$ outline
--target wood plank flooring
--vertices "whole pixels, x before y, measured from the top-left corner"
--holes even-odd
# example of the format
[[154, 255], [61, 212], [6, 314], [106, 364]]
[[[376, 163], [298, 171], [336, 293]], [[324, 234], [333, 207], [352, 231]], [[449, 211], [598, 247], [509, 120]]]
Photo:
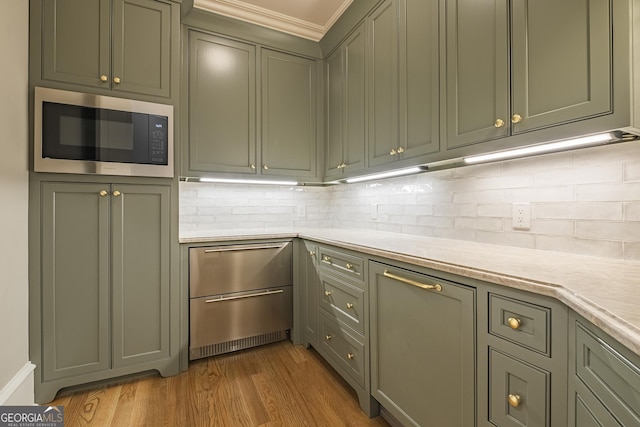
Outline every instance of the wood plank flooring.
[[288, 340], [277, 343], [191, 362], [188, 371], [173, 377], [148, 376], [120, 383], [72, 392], [63, 392], [50, 404], [65, 406], [65, 426], [115, 426], [119, 427], [160, 426], [174, 427], [227, 426], [325, 426], [329, 427], [350, 426], [389, 426], [381, 416], [370, 420], [359, 408], [356, 394], [314, 350], [292, 345]]

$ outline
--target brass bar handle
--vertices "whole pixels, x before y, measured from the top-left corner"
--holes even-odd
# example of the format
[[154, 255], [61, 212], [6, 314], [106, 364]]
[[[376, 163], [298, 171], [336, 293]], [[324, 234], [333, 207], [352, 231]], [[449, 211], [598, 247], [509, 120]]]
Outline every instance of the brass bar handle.
[[516, 394], [509, 394], [507, 399], [510, 406], [514, 407], [514, 408], [519, 406], [520, 405], [522, 400], [520, 396]]
[[354, 305], [353, 303], [346, 303], [346, 308], [349, 309], [353, 309]]
[[247, 250], [270, 249], [281, 249], [285, 247], [289, 242], [285, 242], [283, 243], [269, 244], [247, 245], [243, 245], [224, 247], [205, 249], [204, 252], [206, 254], [210, 253], [227, 252]]
[[438, 292], [442, 291], [442, 286], [439, 284], [431, 285], [425, 284], [393, 274], [387, 270], [384, 270], [384, 276], [401, 282], [427, 290], [434, 290]]
[[270, 291], [272, 290], [252, 294], [230, 297], [223, 297], [215, 299], [207, 300], [206, 299], [205, 303], [211, 303], [229, 301], [255, 297], [260, 296], [279, 294], [285, 292], [281, 289], [277, 290]]
[[520, 319], [514, 317], [510, 317], [507, 321], [509, 327], [515, 330], [519, 329], [522, 323]]

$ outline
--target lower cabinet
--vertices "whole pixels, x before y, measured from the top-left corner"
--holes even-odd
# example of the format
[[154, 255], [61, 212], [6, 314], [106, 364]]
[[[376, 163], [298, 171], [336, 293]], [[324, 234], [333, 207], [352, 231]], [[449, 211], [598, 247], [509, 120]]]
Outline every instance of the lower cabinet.
[[302, 241], [298, 247], [299, 272], [302, 283], [298, 289], [300, 293], [299, 302], [301, 306], [300, 315], [300, 332], [302, 336], [302, 343], [317, 347], [319, 334], [318, 329], [318, 316], [319, 278], [317, 268], [317, 260], [318, 248], [317, 244], [307, 241]]
[[176, 351], [172, 351], [171, 320], [171, 289], [170, 186], [160, 185], [42, 182], [41, 186], [40, 209], [41, 232], [39, 277], [31, 283], [31, 358], [36, 362], [35, 397], [38, 403], [50, 402], [60, 388], [156, 368], [165, 375], [177, 374], [178, 370]]
[[465, 427], [475, 425], [475, 289], [395, 265], [388, 265], [371, 261], [369, 265], [371, 320], [371, 387], [374, 398], [399, 421], [405, 426], [456, 426]]
[[571, 313], [569, 328], [569, 425], [573, 427], [581, 427], [600, 426], [605, 427], [616, 426], [635, 427], [640, 426], [640, 357], [625, 348], [596, 327], [575, 313]]

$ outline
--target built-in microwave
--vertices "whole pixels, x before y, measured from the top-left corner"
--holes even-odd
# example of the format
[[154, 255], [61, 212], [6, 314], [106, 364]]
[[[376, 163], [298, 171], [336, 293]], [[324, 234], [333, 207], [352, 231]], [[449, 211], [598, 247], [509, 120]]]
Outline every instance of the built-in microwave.
[[173, 177], [173, 106], [114, 97], [36, 87], [34, 109], [34, 171], [39, 172], [161, 177]]

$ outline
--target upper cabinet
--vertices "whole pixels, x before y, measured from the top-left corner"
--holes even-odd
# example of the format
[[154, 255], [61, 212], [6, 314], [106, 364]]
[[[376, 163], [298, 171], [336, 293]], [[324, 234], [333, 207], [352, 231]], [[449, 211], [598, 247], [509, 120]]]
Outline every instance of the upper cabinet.
[[368, 98], [369, 138], [368, 165], [374, 167], [398, 161], [415, 164], [425, 160], [425, 156], [439, 151], [439, 23], [439, 0], [388, 0], [381, 3], [367, 19], [369, 41], [368, 76]]
[[[447, 150], [612, 113], [612, 21], [610, 0], [572, 0], [561, 2], [550, 0], [498, 0], [480, 3], [470, 0], [446, 0], [446, 129], [445, 136]], [[462, 152], [467, 154], [486, 150], [481, 144]]]
[[325, 178], [333, 178], [359, 171], [365, 168], [366, 138], [366, 107], [365, 102], [366, 84], [365, 63], [366, 36], [364, 28], [364, 24], [360, 24], [339, 47], [325, 60], [326, 96], [326, 125]]
[[318, 62], [312, 59], [264, 48], [260, 46], [189, 28], [185, 74], [188, 78], [188, 94], [185, 111], [188, 115], [183, 156], [182, 176], [199, 177], [214, 174], [224, 174], [228, 176], [283, 177], [304, 181], [319, 181], [318, 126]]
[[177, 61], [179, 43], [179, 4], [168, 1], [147, 0], [38, 0], [31, 2], [33, 59], [41, 62], [40, 73], [35, 80], [36, 84], [62, 83], [61, 88], [81, 87], [115, 91], [122, 96], [134, 96], [139, 95], [171, 99], [172, 61]]

